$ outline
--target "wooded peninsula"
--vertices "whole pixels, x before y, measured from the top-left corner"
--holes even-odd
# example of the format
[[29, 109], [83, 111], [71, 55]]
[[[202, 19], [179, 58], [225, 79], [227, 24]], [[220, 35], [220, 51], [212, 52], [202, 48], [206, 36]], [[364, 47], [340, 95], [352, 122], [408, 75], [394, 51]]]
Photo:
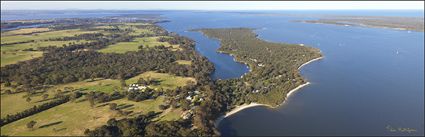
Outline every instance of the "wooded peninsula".
[[251, 71], [238, 79], [220, 80], [217, 81], [217, 86], [220, 86], [219, 92], [223, 92], [229, 100], [228, 105], [232, 107], [235, 106], [253, 102], [274, 106], [281, 104], [290, 90], [295, 88], [300, 85], [306, 83], [306, 80], [302, 78], [298, 70], [301, 65], [311, 60], [318, 58], [322, 56], [319, 49], [296, 44], [275, 43], [269, 42], [259, 39], [252, 29], [246, 28], [229, 28], [225, 29], [201, 29], [197, 30], [209, 37], [219, 39], [222, 44], [218, 51], [234, 56], [237, 61], [247, 64]]

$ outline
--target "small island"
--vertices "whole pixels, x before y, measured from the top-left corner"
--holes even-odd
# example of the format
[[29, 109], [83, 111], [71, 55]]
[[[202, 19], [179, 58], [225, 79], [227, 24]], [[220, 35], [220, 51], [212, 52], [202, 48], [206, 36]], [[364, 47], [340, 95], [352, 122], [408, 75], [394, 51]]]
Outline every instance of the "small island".
[[[221, 80], [216, 81], [217, 91], [223, 93], [227, 98], [227, 107], [234, 110], [224, 115], [227, 116], [240, 110], [252, 106], [263, 105], [273, 107], [280, 105], [286, 98], [289, 94], [303, 86], [309, 83], [300, 75], [299, 70], [303, 65], [312, 61], [322, 58], [322, 55], [319, 49], [305, 46], [301, 44], [272, 43], [259, 39], [252, 29], [246, 28], [227, 28], [225, 29], [205, 29], [193, 30], [195, 31], [199, 31], [206, 35], [206, 36], [220, 40], [221, 46], [218, 52], [226, 53], [234, 56], [236, 61], [244, 63], [248, 65], [251, 71], [237, 79]], [[223, 118], [223, 116], [217, 119], [221, 120]]]

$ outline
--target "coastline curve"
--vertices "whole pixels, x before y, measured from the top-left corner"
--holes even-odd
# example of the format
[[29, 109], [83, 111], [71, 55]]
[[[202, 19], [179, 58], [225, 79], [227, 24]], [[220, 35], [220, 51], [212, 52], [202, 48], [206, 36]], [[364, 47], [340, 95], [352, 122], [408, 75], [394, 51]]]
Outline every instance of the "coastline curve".
[[[235, 107], [235, 108], [216, 119], [215, 124], [216, 127], [218, 127], [221, 121], [227, 117], [228, 117], [237, 113], [245, 109], [253, 107], [262, 106], [263, 106], [274, 109], [284, 104], [288, 98], [290, 96], [296, 91], [297, 91], [302, 88], [312, 83], [308, 82], [305, 82], [307, 83], [302, 84], [291, 90], [287, 93], [285, 99], [281, 104], [274, 106], [269, 105], [265, 104], [256, 103], [244, 104], [240, 106]], [[302, 64], [298, 69], [299, 70], [306, 65], [315, 61], [321, 60], [321, 59], [325, 58], [322, 56], [311, 60], [307, 62]]]

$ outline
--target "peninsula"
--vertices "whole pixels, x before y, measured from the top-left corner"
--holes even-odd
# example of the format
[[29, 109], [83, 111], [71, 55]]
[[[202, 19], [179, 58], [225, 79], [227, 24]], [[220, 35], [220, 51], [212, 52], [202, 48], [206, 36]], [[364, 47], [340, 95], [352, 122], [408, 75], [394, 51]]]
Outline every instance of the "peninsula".
[[[222, 93], [227, 97], [228, 111], [233, 110], [225, 115], [226, 116], [234, 113], [242, 108], [246, 108], [250, 106], [254, 106], [263, 105], [271, 107], [275, 107], [281, 104], [289, 94], [299, 88], [308, 84], [306, 80], [302, 78], [298, 70], [305, 64], [315, 60], [320, 59], [322, 55], [319, 49], [297, 44], [275, 43], [269, 42], [259, 39], [252, 29], [246, 28], [228, 28], [224, 29], [202, 29], [196, 30], [211, 38], [220, 39], [221, 45], [218, 52], [226, 53], [235, 57], [236, 61], [244, 63], [248, 65], [251, 71], [238, 79], [220, 80], [216, 81], [217, 91]], [[222, 119], [223, 115], [217, 119]]]

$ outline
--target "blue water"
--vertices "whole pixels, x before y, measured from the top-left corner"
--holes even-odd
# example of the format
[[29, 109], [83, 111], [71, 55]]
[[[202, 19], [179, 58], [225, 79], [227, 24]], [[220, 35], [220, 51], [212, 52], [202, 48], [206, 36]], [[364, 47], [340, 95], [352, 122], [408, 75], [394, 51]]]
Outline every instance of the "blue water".
[[[203, 28], [210, 28], [215, 26], [213, 25], [217, 25], [220, 23], [214, 23], [214, 24], [203, 22], [207, 21], [202, 18], [209, 18], [209, 16], [205, 16], [202, 14], [193, 14], [189, 15], [186, 13], [179, 14], [172, 14], [165, 17], [173, 21], [166, 23], [161, 23], [160, 25], [168, 30], [190, 38], [196, 41], [196, 49], [199, 53], [208, 58], [210, 62], [214, 63], [215, 70], [212, 75], [212, 79], [223, 79], [236, 78], [241, 76], [249, 71], [249, 69], [246, 65], [241, 63], [235, 62], [233, 57], [227, 54], [220, 53], [216, 52], [220, 45], [219, 41], [216, 39], [211, 39], [206, 37], [199, 32], [191, 31], [192, 29]], [[192, 19], [196, 17], [196, 20]], [[213, 22], [218, 22], [217, 20]]]
[[[264, 107], [255, 107], [244, 110], [223, 120], [219, 127], [223, 135], [357, 135], [424, 135], [424, 119], [424, 33], [392, 30], [386, 29], [355, 27], [350, 27], [331, 25], [290, 22], [292, 20], [302, 19], [304, 17], [264, 16], [230, 13], [218, 13], [199, 12], [195, 13], [172, 13], [164, 15], [172, 21], [163, 25], [166, 29], [194, 38], [198, 43], [198, 51], [213, 61], [222, 61], [219, 56], [225, 55], [213, 53], [212, 49], [216, 49], [217, 41], [204, 38], [197, 33], [187, 32], [183, 30], [198, 28], [246, 27], [255, 28], [260, 38], [275, 42], [301, 43], [321, 49], [325, 58], [307, 65], [301, 69], [302, 75], [312, 84], [298, 91], [291, 96], [284, 105], [276, 109], [271, 109]], [[402, 131], [390, 131], [398, 128], [407, 128], [417, 130], [410, 133]], [[245, 67], [235, 65], [233, 70], [226, 73], [238, 72]], [[371, 15], [395, 15], [396, 11], [389, 13], [371, 13]], [[346, 15], [362, 15], [368, 12], [363, 11], [359, 13]], [[213, 48], [205, 48], [208, 44], [212, 42]], [[398, 17], [404, 13], [397, 13]], [[406, 16], [415, 16], [411, 13]]]
[[[328, 25], [285, 23], [278, 21], [267, 25], [266, 30], [258, 32], [261, 38], [278, 42], [301, 43], [319, 48], [323, 52], [325, 59], [308, 65], [301, 70], [303, 76], [307, 78], [312, 84], [300, 90], [290, 97], [286, 104], [273, 111], [263, 107], [252, 108], [227, 118], [220, 126], [221, 131], [226, 135], [363, 135], [423, 135], [424, 117], [423, 109], [424, 99], [424, 63], [424, 33], [378, 29], [347, 27]], [[419, 130], [413, 133], [389, 132], [387, 126], [396, 127], [413, 128]]]
[[271, 13], [284, 14], [305, 15], [342, 15], [361, 16], [388, 16], [409, 17], [424, 17], [423, 11], [421, 10], [283, 10], [279, 10], [277, 11], [245, 11], [243, 12], [258, 13]]
[[[231, 56], [215, 52], [219, 45], [217, 40], [207, 38], [198, 32], [186, 31], [191, 29], [202, 28], [245, 27], [256, 28], [260, 38], [274, 42], [301, 43], [318, 48], [323, 52], [324, 59], [308, 64], [301, 69], [301, 73], [311, 84], [292, 94], [284, 104], [274, 110], [264, 107], [255, 107], [244, 110], [223, 120], [218, 127], [223, 135], [382, 135], [424, 135], [424, 33], [374, 28], [335, 26], [337, 25], [297, 23], [290, 20], [306, 19], [301, 16], [263, 16], [252, 14], [242, 14], [231, 12], [169, 11], [161, 12], [162, 16], [168, 18], [171, 22], [159, 24], [169, 30], [189, 37], [197, 41], [196, 50], [214, 63], [216, 70], [212, 76], [217, 79], [237, 78], [248, 71], [245, 65], [233, 61]], [[387, 11], [369, 10], [367, 11], [276, 11], [280, 13], [305, 14], [369, 15], [378, 16], [423, 16], [423, 11]], [[417, 130], [410, 133], [396, 130], [399, 128], [408, 128]]]

